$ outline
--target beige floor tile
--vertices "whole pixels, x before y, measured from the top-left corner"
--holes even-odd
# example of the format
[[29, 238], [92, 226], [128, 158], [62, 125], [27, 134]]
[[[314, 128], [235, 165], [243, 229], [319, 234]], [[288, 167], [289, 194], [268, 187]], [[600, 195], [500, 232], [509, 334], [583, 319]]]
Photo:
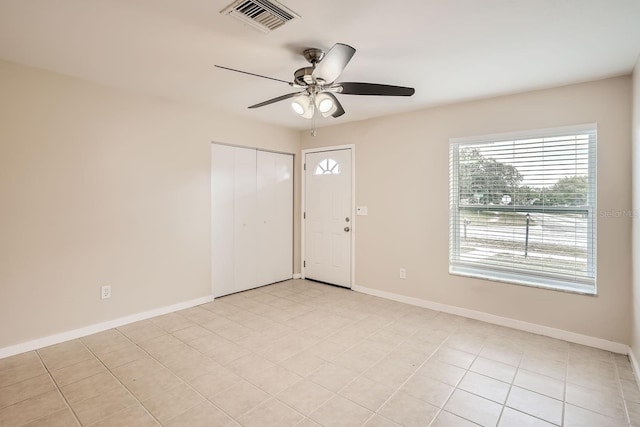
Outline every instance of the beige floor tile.
[[519, 387], [560, 400], [564, 400], [565, 386], [564, 381], [532, 372], [520, 369], [515, 377], [514, 384]]
[[212, 332], [207, 329], [195, 324], [191, 326], [172, 332], [173, 336], [184, 342], [188, 342], [212, 334]]
[[504, 382], [511, 383], [516, 375], [517, 368], [514, 366], [482, 357], [478, 357], [470, 367], [471, 371], [485, 375]]
[[348, 369], [331, 363], [327, 363], [312, 374], [308, 376], [308, 379], [332, 391], [337, 392], [341, 390], [345, 386], [358, 376], [358, 373]]
[[494, 402], [475, 395], [462, 390], [456, 390], [449, 399], [444, 408], [447, 411], [466, 419], [474, 422], [483, 426], [495, 426], [501, 413], [502, 406]]
[[509, 384], [497, 380], [483, 375], [472, 372], [467, 372], [459, 384], [458, 388], [491, 400], [501, 404], [505, 402], [510, 388]]
[[73, 403], [103, 394], [109, 393], [111, 390], [122, 388], [122, 386], [110, 372], [103, 372], [67, 385], [60, 387], [63, 394], [69, 403]]
[[268, 399], [269, 395], [255, 386], [243, 380], [238, 384], [218, 394], [211, 399], [214, 404], [221, 409], [234, 418], [238, 417], [249, 411]]
[[434, 379], [426, 375], [414, 375], [400, 390], [435, 406], [442, 408], [454, 389], [454, 387]]
[[464, 369], [468, 369], [476, 358], [477, 357], [473, 354], [451, 348], [446, 347], [442, 347], [433, 355], [433, 359], [453, 365]]
[[512, 348], [499, 345], [491, 344], [487, 344], [482, 350], [479, 355], [482, 357], [514, 366], [518, 366], [523, 355], [522, 352]]
[[189, 342], [188, 344], [224, 366], [244, 356], [251, 354], [249, 350], [227, 340], [215, 334], [212, 334]]
[[[47, 364], [55, 381], [85, 424], [96, 421], [102, 425], [156, 425], [159, 419], [168, 426], [251, 425], [366, 425], [371, 426], [424, 425], [435, 416], [432, 426], [494, 425], [500, 415], [500, 426], [543, 426], [564, 421], [566, 426], [623, 425], [628, 412], [633, 424], [640, 424], [640, 395], [628, 357], [579, 345], [310, 282], [294, 280], [219, 299], [214, 302], [113, 329], [79, 339], [0, 360], [0, 425], [29, 422], [35, 425], [77, 425], [76, 417], [56, 391], [41, 361]], [[566, 379], [568, 400], [562, 421]], [[150, 412], [137, 401], [143, 399]], [[508, 389], [507, 406], [502, 407]]]
[[561, 361], [538, 356], [525, 355], [522, 360], [519, 368], [532, 372], [551, 377], [564, 381], [567, 370], [567, 365], [566, 361]]
[[364, 425], [364, 427], [398, 427], [399, 425], [392, 421], [379, 415], [373, 415]]
[[99, 358], [108, 369], [113, 369], [131, 362], [148, 357], [147, 353], [134, 344], [128, 343], [127, 345], [121, 346], [114, 350], [100, 355]]
[[150, 319], [155, 325], [167, 332], [171, 333], [188, 328], [194, 326], [194, 322], [184, 317], [179, 314], [174, 312], [159, 316]]
[[434, 360], [429, 360], [416, 372], [415, 376], [426, 376], [452, 386], [456, 386], [462, 378], [466, 371], [463, 369], [449, 364]]
[[429, 425], [440, 409], [412, 396], [403, 392], [397, 392], [377, 413], [403, 426], [422, 426]]
[[187, 345], [172, 335], [166, 334], [141, 342], [139, 345], [141, 348], [155, 358], [158, 359], [165, 357], [174, 353], [190, 349]]
[[383, 384], [376, 382], [365, 377], [360, 377], [355, 380], [345, 387], [339, 394], [348, 399], [374, 412], [393, 394], [394, 389]]
[[416, 370], [418, 366], [411, 366], [398, 360], [384, 359], [384, 360], [374, 365], [369, 369], [363, 373], [363, 376], [372, 380], [386, 385], [393, 388], [397, 388], [405, 382]]
[[565, 407], [564, 421], [563, 425], [566, 427], [627, 427], [628, 423], [624, 420], [611, 418], [595, 412], [590, 411], [586, 409], [575, 406], [571, 404], [566, 404]]
[[22, 401], [2, 409], [0, 409], [0, 426], [19, 426], [28, 422], [42, 418], [52, 414], [67, 407], [67, 406], [59, 392], [55, 390]]
[[264, 370], [254, 376], [250, 381], [257, 386], [268, 393], [274, 395], [286, 389], [292, 385], [300, 381], [302, 377], [278, 365]]
[[118, 330], [135, 343], [138, 344], [150, 339], [156, 338], [167, 333], [165, 331], [154, 324], [149, 320], [138, 322], [132, 324], [123, 326], [118, 328]]
[[294, 426], [305, 418], [302, 414], [287, 406], [276, 399], [271, 399], [238, 418], [238, 422], [244, 426], [249, 427], [281, 427]]
[[281, 365], [303, 377], [306, 377], [325, 364], [326, 361], [308, 352], [301, 352], [279, 363]]
[[197, 377], [189, 381], [189, 384], [200, 393], [208, 399], [211, 399], [218, 394], [238, 384], [244, 380], [225, 367], [221, 367], [216, 370]]
[[560, 425], [562, 421], [563, 405], [562, 401], [558, 400], [514, 386], [513, 386], [509, 394], [506, 405], [517, 410], [542, 419], [555, 424]]
[[84, 345], [80, 340], [73, 340], [41, 349], [37, 351], [46, 367], [50, 370], [57, 370], [95, 357]]
[[555, 425], [545, 421], [527, 414], [515, 410], [510, 408], [504, 408], [502, 415], [499, 422], [498, 427], [552, 427]]
[[465, 419], [446, 411], [441, 411], [439, 414], [430, 426], [431, 427], [477, 427], [477, 424]]
[[40, 360], [35, 350], [23, 353], [1, 359], [0, 360], [0, 371], [6, 370], [27, 364], [39, 364]]
[[190, 409], [165, 423], [166, 427], [201, 427], [224, 426], [231, 425], [234, 421], [219, 409], [209, 402], [204, 402]]
[[97, 359], [93, 358], [61, 369], [49, 371], [59, 386], [63, 386], [92, 376], [97, 374], [106, 372], [104, 365]]
[[76, 402], [70, 403], [71, 407], [78, 418], [83, 425], [88, 425], [109, 417], [127, 408], [137, 405], [138, 403], [134, 397], [123, 387], [119, 387], [83, 400]]
[[632, 425], [635, 426], [640, 425], [640, 403], [631, 402], [627, 401], [626, 404], [628, 412], [629, 419]]
[[625, 414], [624, 401], [618, 393], [612, 394], [608, 392], [604, 392], [597, 390], [588, 389], [571, 383], [567, 383], [566, 398], [566, 402], [586, 409], [597, 412], [612, 418], [625, 419]]
[[91, 427], [122, 427], [126, 426], [135, 427], [151, 427], [160, 425], [140, 404], [135, 404], [135, 405], [117, 412], [110, 416], [101, 420], [96, 423], [91, 425]]
[[42, 418], [35, 420], [24, 425], [23, 427], [78, 427], [79, 425], [78, 421], [69, 408], [64, 408], [66, 409], [62, 409]]
[[185, 383], [161, 393], [157, 394], [150, 398], [141, 402], [152, 415], [162, 423], [163, 423], [183, 413], [197, 405], [205, 402], [204, 398]]
[[307, 416], [313, 412], [335, 395], [334, 393], [308, 380], [303, 380], [283, 391], [278, 394], [277, 398], [297, 411]]
[[154, 361], [149, 359], [141, 359], [111, 370], [113, 374], [124, 384], [135, 397], [142, 401], [152, 396], [177, 386], [182, 383], [182, 380], [161, 365]]
[[240, 324], [235, 322], [227, 323], [223, 328], [215, 329], [219, 335], [233, 342], [235, 342], [244, 337], [254, 332], [255, 331]]
[[248, 354], [228, 364], [227, 368], [246, 379], [250, 379], [268, 369], [272, 368], [277, 365], [275, 363], [255, 354]]
[[48, 392], [56, 390], [56, 386], [48, 374], [43, 374], [12, 385], [0, 388], [0, 409], [42, 394]]
[[176, 312], [178, 314], [200, 325], [218, 317], [218, 316], [203, 307], [207, 304], [195, 307], [194, 307]]
[[81, 340], [90, 350], [98, 356], [114, 351], [114, 349], [126, 346], [131, 344], [130, 340], [116, 329], [111, 329], [99, 333], [84, 337]]
[[24, 363], [8, 364], [6, 368], [0, 371], [0, 387], [5, 387], [48, 373], [38, 358], [35, 359], [30, 358], [30, 359]]
[[311, 419], [324, 426], [344, 427], [359, 426], [369, 419], [373, 413], [370, 411], [340, 396], [332, 398], [322, 406], [310, 415]]
[[476, 355], [481, 351], [486, 339], [484, 336], [477, 336], [472, 333], [466, 332], [455, 332], [449, 336], [444, 345], [447, 347], [459, 350]]

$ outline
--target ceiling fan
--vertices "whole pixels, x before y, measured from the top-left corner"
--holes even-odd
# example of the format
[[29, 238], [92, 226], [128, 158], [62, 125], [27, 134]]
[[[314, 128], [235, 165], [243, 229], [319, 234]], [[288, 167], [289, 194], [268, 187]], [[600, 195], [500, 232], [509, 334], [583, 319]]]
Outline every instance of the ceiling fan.
[[287, 94], [247, 107], [251, 109], [257, 108], [281, 101], [293, 98], [291, 105], [294, 111], [304, 118], [312, 118], [317, 110], [324, 117], [332, 117], [336, 118], [342, 116], [345, 112], [335, 94], [388, 96], [412, 96], [415, 92], [414, 88], [381, 84], [354, 82], [336, 82], [356, 51], [353, 47], [337, 42], [327, 53], [317, 48], [311, 48], [304, 50], [303, 55], [312, 66], [298, 69], [294, 74], [294, 81], [292, 82], [217, 65], [215, 66], [219, 68], [286, 83], [300, 91]]

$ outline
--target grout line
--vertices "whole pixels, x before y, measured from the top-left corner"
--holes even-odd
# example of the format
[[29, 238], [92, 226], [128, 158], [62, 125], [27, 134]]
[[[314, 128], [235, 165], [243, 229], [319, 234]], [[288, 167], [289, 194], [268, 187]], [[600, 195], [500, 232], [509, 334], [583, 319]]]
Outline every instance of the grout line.
[[[37, 350], [34, 351], [43, 367], [46, 371], [49, 377], [55, 386], [59, 394], [62, 398], [79, 426], [83, 426], [79, 419], [75, 411], [64, 394], [62, 392], [60, 387], [55, 379], [52, 375], [49, 369], [43, 361], [41, 356]], [[37, 418], [42, 419], [46, 417]], [[46, 416], [51, 415], [50, 413]]]
[[618, 366], [614, 358], [613, 354], [610, 354], [610, 359], [612, 359], [613, 366], [614, 366], [618, 389], [622, 398], [623, 404], [624, 409], [628, 425], [631, 425], [631, 418], [629, 412], [627, 401], [624, 394], [624, 389], [623, 389], [619, 373]]

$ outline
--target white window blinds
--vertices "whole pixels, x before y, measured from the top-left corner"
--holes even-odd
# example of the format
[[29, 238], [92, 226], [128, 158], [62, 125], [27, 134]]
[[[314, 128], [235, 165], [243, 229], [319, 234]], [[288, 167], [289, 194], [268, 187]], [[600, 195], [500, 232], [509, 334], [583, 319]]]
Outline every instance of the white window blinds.
[[514, 134], [450, 140], [450, 273], [459, 274], [530, 285], [548, 287], [585, 293], [595, 293], [596, 265], [596, 125], [584, 125]]

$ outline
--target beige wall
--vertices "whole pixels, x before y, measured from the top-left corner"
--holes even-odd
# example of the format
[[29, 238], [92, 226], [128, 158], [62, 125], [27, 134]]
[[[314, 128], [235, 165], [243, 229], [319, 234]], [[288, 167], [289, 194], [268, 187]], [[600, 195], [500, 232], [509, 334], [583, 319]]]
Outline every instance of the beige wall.
[[[633, 143], [632, 156], [632, 169], [633, 173], [632, 186], [632, 201], [633, 211], [635, 215], [640, 214], [640, 58], [639, 56], [633, 75], [633, 103], [632, 126], [632, 139]], [[633, 222], [632, 248], [633, 294], [633, 313], [631, 345], [633, 353], [636, 359], [640, 356], [640, 222], [640, 218], [636, 217]]]
[[[201, 109], [184, 107], [165, 100], [124, 92], [47, 72], [0, 61], [0, 295], [0, 348], [116, 318], [205, 296], [210, 294], [210, 142], [215, 141], [299, 153], [299, 133]], [[99, 300], [99, 287], [104, 284], [112, 285], [112, 299], [103, 301]]]
[[[356, 285], [520, 320], [627, 344], [630, 340], [631, 222], [629, 218], [598, 218], [598, 297], [587, 296], [448, 275], [448, 138], [598, 122], [598, 211], [622, 211], [631, 209], [631, 138], [630, 134], [631, 80], [628, 76], [589, 83], [440, 107], [384, 118], [319, 129], [315, 139], [304, 132], [302, 148], [347, 144], [356, 144], [356, 204], [368, 206], [368, 216], [356, 218]], [[407, 268], [407, 280], [398, 279], [399, 267]]]

